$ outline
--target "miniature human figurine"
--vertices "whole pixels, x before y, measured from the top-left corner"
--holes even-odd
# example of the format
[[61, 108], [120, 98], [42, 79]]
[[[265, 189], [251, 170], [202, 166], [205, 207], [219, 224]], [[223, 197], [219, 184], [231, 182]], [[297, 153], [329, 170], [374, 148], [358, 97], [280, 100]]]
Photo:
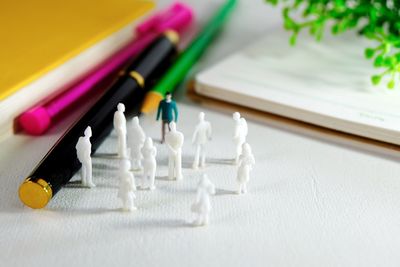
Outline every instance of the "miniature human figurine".
[[[165, 128], [170, 126], [168, 125], [173, 121], [177, 122], [178, 116], [178, 111], [177, 107], [176, 102], [172, 100], [172, 96], [170, 92], [167, 92], [164, 100], [161, 100], [158, 107], [157, 116], [156, 120], [159, 120], [161, 114], [162, 126], [162, 136], [161, 143], [164, 143], [165, 139], [165, 135], [166, 133]], [[170, 127], [169, 130], [171, 130]]]
[[240, 113], [238, 112], [234, 112], [233, 114], [233, 118], [235, 122], [235, 126], [233, 140], [235, 144], [236, 148], [235, 164], [238, 164], [240, 154], [241, 154], [242, 149], [242, 145], [246, 142], [246, 138], [248, 131], [247, 123], [245, 119], [241, 117]]
[[153, 144], [153, 140], [149, 137], [147, 137], [143, 147], [142, 147], [141, 151], [143, 155], [143, 170], [142, 187], [145, 188], [147, 183], [147, 188], [151, 190], [155, 189], [154, 181], [155, 183], [156, 165], [157, 165], [156, 160], [157, 149], [156, 148]]
[[120, 168], [119, 173], [120, 181], [118, 193], [118, 197], [122, 200], [123, 206], [123, 210], [126, 211], [131, 211], [136, 209], [135, 205], [134, 204], [134, 200], [136, 197], [134, 193], [135, 190], [136, 192], [136, 187], [134, 177], [132, 173], [130, 171], [131, 165], [129, 160], [124, 158], [122, 158], [120, 164]]
[[197, 191], [196, 201], [191, 205], [191, 211], [196, 214], [196, 218], [193, 222], [193, 225], [198, 226], [203, 226], [209, 224], [209, 213], [211, 210], [211, 206], [210, 195], [215, 193], [215, 187], [208, 178], [206, 174], [204, 174], [198, 184]]
[[117, 134], [118, 140], [118, 156], [121, 158], [126, 158], [127, 156], [126, 135], [127, 135], [126, 124], [126, 119], [124, 114], [125, 110], [125, 106], [122, 102], [117, 105], [117, 110], [114, 114], [113, 124]]
[[250, 178], [250, 172], [252, 169], [253, 165], [255, 165], [255, 159], [252, 153], [251, 147], [248, 143], [244, 143], [243, 146], [242, 153], [239, 158], [239, 164], [237, 172], [237, 182], [239, 183], [239, 187], [237, 193], [240, 194], [244, 193], [243, 194], [247, 192], [247, 184]]
[[182, 173], [181, 154], [181, 150], [183, 145], [184, 139], [184, 135], [176, 130], [176, 125], [174, 121], [169, 124], [170, 130], [171, 131], [167, 133], [165, 137], [165, 141], [169, 151], [169, 171], [168, 175], [171, 180], [175, 178], [179, 180], [183, 178]]
[[137, 170], [142, 168], [141, 163], [142, 156], [141, 149], [142, 148], [146, 138], [146, 136], [142, 128], [139, 123], [139, 119], [136, 115], [132, 120], [131, 126], [128, 132], [128, 143], [130, 150], [131, 154], [132, 166], [134, 170]]
[[89, 126], [85, 129], [84, 134], [84, 136], [79, 138], [75, 148], [76, 148], [78, 161], [79, 160], [82, 164], [81, 177], [82, 185], [88, 187], [95, 187], [95, 185], [92, 180], [92, 172], [91, 149], [91, 145], [90, 138], [92, 135], [91, 127]]
[[199, 163], [200, 155], [201, 154], [200, 168], [205, 166], [205, 146], [207, 142], [207, 141], [211, 139], [211, 124], [207, 121], [205, 119], [205, 114], [202, 112], [200, 112], [198, 118], [199, 118], [199, 122], [197, 125], [193, 134], [192, 140], [192, 144], [196, 146], [196, 152], [193, 164], [193, 168], [196, 169], [199, 167]]

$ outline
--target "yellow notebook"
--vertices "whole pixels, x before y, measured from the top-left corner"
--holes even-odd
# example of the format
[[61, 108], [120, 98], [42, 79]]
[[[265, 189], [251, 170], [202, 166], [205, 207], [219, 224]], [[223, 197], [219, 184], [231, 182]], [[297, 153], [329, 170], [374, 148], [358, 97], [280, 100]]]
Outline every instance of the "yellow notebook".
[[134, 25], [143, 18], [140, 18], [154, 7], [154, 2], [149, 0], [70, 0], [61, 2], [52, 0], [21, 0], [17, 1], [3, 1], [0, 5], [0, 32], [1, 36], [0, 47], [0, 115], [0, 139], [12, 133], [14, 119], [29, 107], [63, 90], [69, 85], [90, 71], [134, 38]]
[[70, 0], [61, 2], [52, 0], [21, 0], [17, 1], [5, 1], [0, 4], [0, 31], [2, 38], [0, 45], [0, 101], [24, 86], [73, 57], [94, 44], [120, 29], [149, 10], [153, 5], [152, 1], [118, 0]]

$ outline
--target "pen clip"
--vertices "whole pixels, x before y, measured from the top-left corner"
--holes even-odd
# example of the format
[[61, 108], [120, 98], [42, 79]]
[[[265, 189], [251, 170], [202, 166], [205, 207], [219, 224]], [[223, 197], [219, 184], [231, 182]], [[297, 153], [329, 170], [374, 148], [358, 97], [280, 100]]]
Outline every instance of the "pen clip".
[[180, 2], [177, 2], [170, 6], [166, 9], [157, 13], [136, 27], [136, 33], [138, 36], [146, 34], [150, 32], [156, 33], [160, 33], [168, 29], [172, 29], [180, 32], [192, 22], [194, 16], [193, 11], [190, 7]]

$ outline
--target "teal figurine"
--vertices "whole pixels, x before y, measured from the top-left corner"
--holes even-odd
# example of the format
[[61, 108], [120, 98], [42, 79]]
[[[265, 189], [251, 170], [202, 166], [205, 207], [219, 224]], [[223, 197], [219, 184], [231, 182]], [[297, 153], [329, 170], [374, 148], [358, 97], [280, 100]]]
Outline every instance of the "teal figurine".
[[166, 128], [167, 126], [170, 131], [169, 124], [169, 123], [173, 121], [177, 122], [178, 116], [178, 109], [175, 101], [172, 100], [172, 96], [170, 92], [166, 92], [165, 99], [160, 101], [159, 103], [156, 120], [159, 120], [161, 114], [162, 123], [161, 128], [162, 134], [161, 143], [164, 143], [165, 139]]

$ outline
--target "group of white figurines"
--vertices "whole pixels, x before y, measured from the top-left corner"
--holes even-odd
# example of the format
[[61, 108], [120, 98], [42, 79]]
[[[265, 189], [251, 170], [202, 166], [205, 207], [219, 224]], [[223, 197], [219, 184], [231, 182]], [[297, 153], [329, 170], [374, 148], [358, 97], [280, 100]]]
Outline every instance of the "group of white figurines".
[[[126, 107], [120, 102], [115, 113], [113, 123], [118, 139], [118, 156], [120, 160], [119, 176], [120, 180], [118, 195], [123, 204], [123, 210], [132, 211], [136, 209], [134, 201], [136, 188], [154, 190], [157, 163], [156, 158], [157, 150], [151, 137], [146, 137], [145, 133], [139, 123], [139, 118], [134, 116], [128, 130], [124, 112]], [[237, 171], [238, 194], [247, 193], [247, 184], [250, 178], [250, 172], [255, 162], [250, 145], [246, 141], [248, 130], [246, 120], [236, 111], [233, 115], [235, 124], [233, 138], [236, 148], [236, 155], [233, 163], [238, 166]], [[184, 140], [184, 135], [176, 129], [176, 122], [169, 122], [169, 130], [165, 136], [165, 144], [168, 149], [168, 179], [173, 180], [183, 180], [182, 169], [182, 148]], [[190, 209], [197, 217], [192, 223], [197, 226], [208, 224], [211, 207], [210, 195], [215, 194], [215, 187], [204, 173], [198, 184], [196, 199]], [[192, 167], [196, 169], [205, 167], [206, 157], [206, 143], [211, 140], [211, 123], [205, 120], [205, 114], [201, 111], [198, 117], [199, 121], [192, 136], [192, 143], [195, 147], [195, 155]], [[81, 177], [83, 187], [95, 187], [92, 178], [91, 145], [90, 140], [92, 133], [89, 125], [84, 132], [84, 136], [79, 138], [76, 147], [78, 160], [82, 163]], [[144, 170], [140, 184], [136, 185], [135, 178], [131, 170]]]

